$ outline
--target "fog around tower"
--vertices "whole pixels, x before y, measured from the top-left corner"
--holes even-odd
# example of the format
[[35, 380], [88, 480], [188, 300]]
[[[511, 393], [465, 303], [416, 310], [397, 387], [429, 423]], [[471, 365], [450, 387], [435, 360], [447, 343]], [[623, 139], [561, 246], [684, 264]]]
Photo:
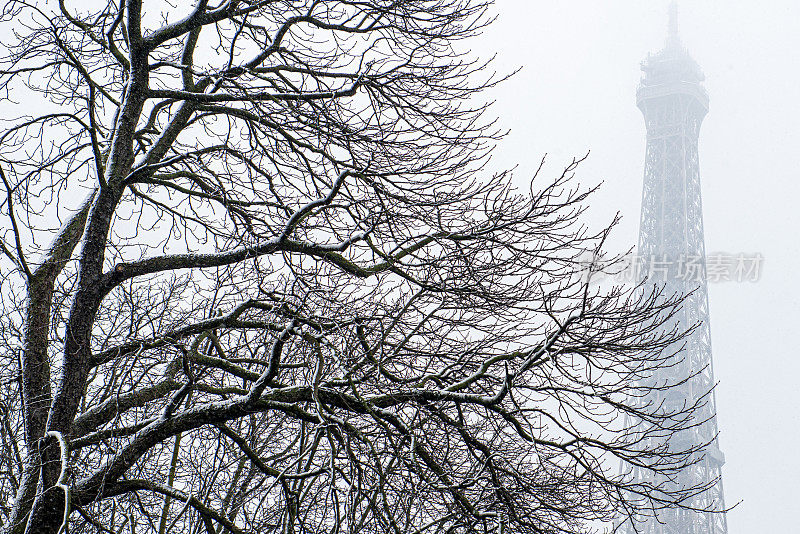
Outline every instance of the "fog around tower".
[[[800, 249], [795, 234], [800, 227], [800, 214], [795, 205], [800, 192], [800, 173], [795, 155], [800, 144], [800, 105], [797, 100], [800, 57], [800, 5], [784, 0], [759, 3], [742, 1], [720, 2], [683, 0], [680, 4], [679, 28], [681, 41], [705, 73], [711, 107], [700, 134], [700, 163], [707, 254], [762, 254], [764, 260], [758, 281], [709, 283], [711, 324], [720, 444], [727, 458], [723, 471], [727, 504], [742, 503], [727, 516], [729, 532], [789, 532], [795, 528], [796, 495], [800, 494], [800, 459], [790, 453], [800, 439], [797, 383], [800, 367], [793, 338], [800, 307], [796, 265], [800, 262]], [[618, 210], [624, 218], [611, 240], [611, 248], [619, 252], [637, 244], [646, 128], [634, 101], [643, 58], [665, 46], [668, 0], [647, 1], [619, 0], [598, 2], [587, 0], [554, 3], [505, 0], [497, 5], [498, 19], [486, 34], [484, 49], [499, 52], [495, 67], [501, 72], [523, 69], [492, 95], [497, 101], [494, 112], [511, 132], [498, 148], [493, 162], [497, 169], [516, 165], [515, 180], [523, 187], [546, 153], [549, 174], [591, 151], [577, 174], [585, 184], [604, 183], [594, 200], [588, 221], [595, 226], [606, 224]]]

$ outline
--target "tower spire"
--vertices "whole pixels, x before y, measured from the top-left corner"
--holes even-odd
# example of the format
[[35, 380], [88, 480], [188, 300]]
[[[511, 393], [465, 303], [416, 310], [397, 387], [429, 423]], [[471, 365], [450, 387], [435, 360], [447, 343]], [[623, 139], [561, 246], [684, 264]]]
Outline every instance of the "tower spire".
[[672, 0], [669, 7], [669, 17], [668, 32], [667, 47], [676, 47], [680, 45], [679, 29], [678, 24], [678, 4], [677, 0]]

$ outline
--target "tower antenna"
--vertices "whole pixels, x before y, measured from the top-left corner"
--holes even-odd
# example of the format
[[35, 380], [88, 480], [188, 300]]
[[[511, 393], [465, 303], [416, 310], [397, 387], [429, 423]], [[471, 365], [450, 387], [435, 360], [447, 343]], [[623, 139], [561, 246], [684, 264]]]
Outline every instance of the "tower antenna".
[[678, 4], [677, 0], [672, 0], [669, 7], [668, 41], [667, 42], [668, 46], [680, 46], [680, 41], [678, 23]]

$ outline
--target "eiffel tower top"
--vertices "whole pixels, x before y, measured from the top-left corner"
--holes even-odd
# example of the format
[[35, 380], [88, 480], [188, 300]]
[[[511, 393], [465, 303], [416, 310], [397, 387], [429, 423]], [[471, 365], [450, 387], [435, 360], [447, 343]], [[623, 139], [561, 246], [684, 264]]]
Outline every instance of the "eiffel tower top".
[[706, 79], [702, 70], [683, 45], [680, 39], [678, 27], [678, 7], [677, 2], [673, 0], [670, 5], [668, 31], [666, 43], [663, 49], [658, 52], [649, 54], [641, 64], [641, 68], [644, 74], [637, 94], [637, 103], [641, 109], [650, 99], [677, 93], [694, 95], [704, 109], [708, 109], [708, 97], [701, 83]]

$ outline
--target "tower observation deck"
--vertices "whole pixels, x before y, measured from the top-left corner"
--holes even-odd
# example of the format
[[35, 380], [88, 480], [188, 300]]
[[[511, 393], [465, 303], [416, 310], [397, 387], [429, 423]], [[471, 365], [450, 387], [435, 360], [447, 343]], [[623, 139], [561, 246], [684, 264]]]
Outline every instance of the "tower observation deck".
[[671, 383], [680, 385], [666, 390], [658, 390], [644, 400], [652, 405], [672, 409], [695, 405], [699, 406], [695, 425], [670, 437], [670, 444], [681, 450], [698, 449], [691, 461], [696, 462], [681, 471], [677, 478], [668, 480], [645, 469], [637, 469], [632, 475], [643, 481], [686, 488], [707, 487], [684, 502], [687, 509], [664, 509], [634, 525], [626, 523], [621, 530], [626, 533], [661, 534], [727, 534], [724, 498], [721, 474], [724, 457], [718, 446], [711, 345], [698, 150], [699, 130], [709, 107], [708, 95], [702, 85], [704, 74], [682, 45], [678, 35], [677, 6], [673, 1], [670, 11], [669, 31], [666, 45], [661, 51], [649, 55], [642, 64], [643, 76], [637, 92], [637, 104], [644, 116], [647, 138], [638, 253], [647, 280], [662, 285], [665, 297], [677, 294], [687, 295], [681, 311], [672, 319], [684, 330], [697, 325], [675, 356], [673, 365], [662, 368], [651, 379], [658, 384]]

